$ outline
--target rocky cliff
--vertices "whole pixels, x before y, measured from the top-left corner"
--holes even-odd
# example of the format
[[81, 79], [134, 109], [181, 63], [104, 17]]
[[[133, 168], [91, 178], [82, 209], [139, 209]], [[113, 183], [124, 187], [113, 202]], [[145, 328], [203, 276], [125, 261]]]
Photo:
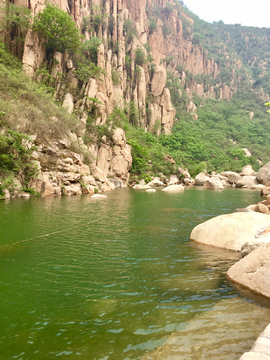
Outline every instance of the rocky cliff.
[[[105, 1], [97, 0], [87, 0], [79, 1], [54, 1], [55, 4], [70, 14], [84, 35], [85, 39], [96, 36], [103, 40], [98, 51], [98, 65], [107, 72], [103, 79], [93, 84], [93, 79], [89, 79], [88, 84], [84, 84], [85, 92], [85, 97], [95, 97], [103, 104], [99, 106], [99, 122], [103, 124], [115, 105], [122, 108], [124, 103], [132, 102], [139, 115], [139, 122], [148, 132], [156, 129], [170, 135], [175, 115], [175, 111], [171, 103], [170, 92], [166, 86], [168, 72], [173, 73], [178, 79], [181, 86], [185, 88], [190, 99], [187, 103], [187, 110], [196, 117], [196, 108], [192, 101], [193, 93], [206, 97], [230, 98], [232, 94], [231, 88], [220, 83], [219, 94], [214, 90], [214, 86], [199, 84], [195, 81], [190, 82], [186, 81], [186, 70], [195, 75], [200, 74], [209, 75], [215, 78], [219, 72], [219, 68], [213, 58], [209, 58], [207, 53], [199, 44], [193, 44], [191, 29], [193, 25], [193, 20], [183, 12], [182, 5], [177, 3], [152, 0], [148, 1], [122, 0]], [[22, 58], [25, 70], [30, 76], [34, 76], [36, 69], [40, 68], [46, 59], [46, 51], [44, 43], [36, 32], [27, 31]], [[72, 64], [67, 57], [60, 54], [54, 54], [59, 63], [52, 72], [65, 75], [66, 79], [74, 88], [78, 85]], [[16, 4], [28, 6], [34, 16], [45, 7], [45, 1], [22, 1], [18, 0]], [[71, 112], [73, 107], [83, 109], [86, 99], [80, 100], [66, 92], [64, 101], [68, 104]], [[21, 55], [21, 44], [11, 39], [10, 33], [6, 33], [6, 42], [10, 44], [11, 49], [14, 54]], [[148, 61], [140, 64], [136, 58], [137, 49], [144, 53]]]

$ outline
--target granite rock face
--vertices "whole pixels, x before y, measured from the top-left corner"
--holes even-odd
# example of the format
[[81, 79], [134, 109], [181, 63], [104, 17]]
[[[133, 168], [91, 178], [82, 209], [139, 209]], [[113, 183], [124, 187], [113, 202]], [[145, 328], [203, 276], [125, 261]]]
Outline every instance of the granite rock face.
[[223, 215], [213, 218], [195, 227], [191, 232], [190, 239], [203, 244], [214, 246], [236, 251], [241, 251], [241, 246], [248, 242], [260, 241], [265, 239], [265, 237], [270, 238], [270, 234], [264, 231], [270, 227], [270, 217], [264, 214], [252, 212], [239, 212], [237, 213]]
[[242, 285], [243, 286], [248, 288], [253, 291], [270, 298], [270, 284], [269, 280], [270, 266], [270, 243], [260, 246], [238, 262], [231, 267], [227, 273], [227, 276], [233, 281]]

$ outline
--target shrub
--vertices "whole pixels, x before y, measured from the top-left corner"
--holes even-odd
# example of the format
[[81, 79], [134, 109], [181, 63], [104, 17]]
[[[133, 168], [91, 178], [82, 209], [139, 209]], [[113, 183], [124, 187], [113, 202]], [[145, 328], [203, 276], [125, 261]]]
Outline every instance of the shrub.
[[76, 53], [80, 46], [81, 40], [81, 36], [79, 30], [76, 26], [75, 22], [73, 22], [70, 16], [63, 10], [57, 7], [50, 4], [51, 3], [47, 3], [43, 11], [38, 13], [34, 20], [33, 29], [34, 31], [38, 31], [46, 41], [46, 47], [48, 52], [51, 53], [55, 51], [63, 52], [67, 51], [71, 52]]
[[144, 48], [138, 47], [135, 52], [135, 64], [141, 66], [143, 66], [146, 62], [147, 61], [145, 53], [143, 49]]
[[24, 31], [28, 30], [31, 26], [32, 21], [31, 10], [24, 6], [19, 6], [6, 1], [6, 5], [0, 7], [0, 11], [4, 14], [0, 23], [1, 27], [2, 26], [8, 31], [12, 33], [15, 28], [15, 32], [19, 32], [20, 30], [20, 38], [22, 38], [22, 31]]

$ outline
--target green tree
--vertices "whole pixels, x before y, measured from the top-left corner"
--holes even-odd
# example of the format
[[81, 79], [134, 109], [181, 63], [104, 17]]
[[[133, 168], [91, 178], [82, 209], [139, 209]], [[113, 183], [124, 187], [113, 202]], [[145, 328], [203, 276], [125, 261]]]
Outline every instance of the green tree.
[[39, 12], [37, 16], [35, 17], [33, 26], [33, 30], [38, 32], [42, 35], [46, 42], [46, 48], [49, 53], [56, 51], [63, 52], [67, 51], [75, 53], [77, 52], [81, 44], [81, 36], [79, 30], [76, 26], [75, 22], [73, 22], [70, 16], [63, 10], [59, 8], [48, 3], [47, 2], [43, 12]]

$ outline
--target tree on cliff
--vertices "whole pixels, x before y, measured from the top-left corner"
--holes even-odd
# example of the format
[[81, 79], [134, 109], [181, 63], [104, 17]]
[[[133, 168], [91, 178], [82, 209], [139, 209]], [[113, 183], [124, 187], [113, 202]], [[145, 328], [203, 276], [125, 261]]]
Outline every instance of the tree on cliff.
[[33, 29], [35, 31], [37, 31], [42, 35], [46, 42], [47, 51], [50, 53], [56, 51], [62, 52], [69, 51], [76, 53], [81, 45], [81, 37], [80, 32], [75, 23], [67, 13], [59, 8], [48, 3], [47, 3], [45, 8], [43, 12], [38, 13], [34, 20]]

